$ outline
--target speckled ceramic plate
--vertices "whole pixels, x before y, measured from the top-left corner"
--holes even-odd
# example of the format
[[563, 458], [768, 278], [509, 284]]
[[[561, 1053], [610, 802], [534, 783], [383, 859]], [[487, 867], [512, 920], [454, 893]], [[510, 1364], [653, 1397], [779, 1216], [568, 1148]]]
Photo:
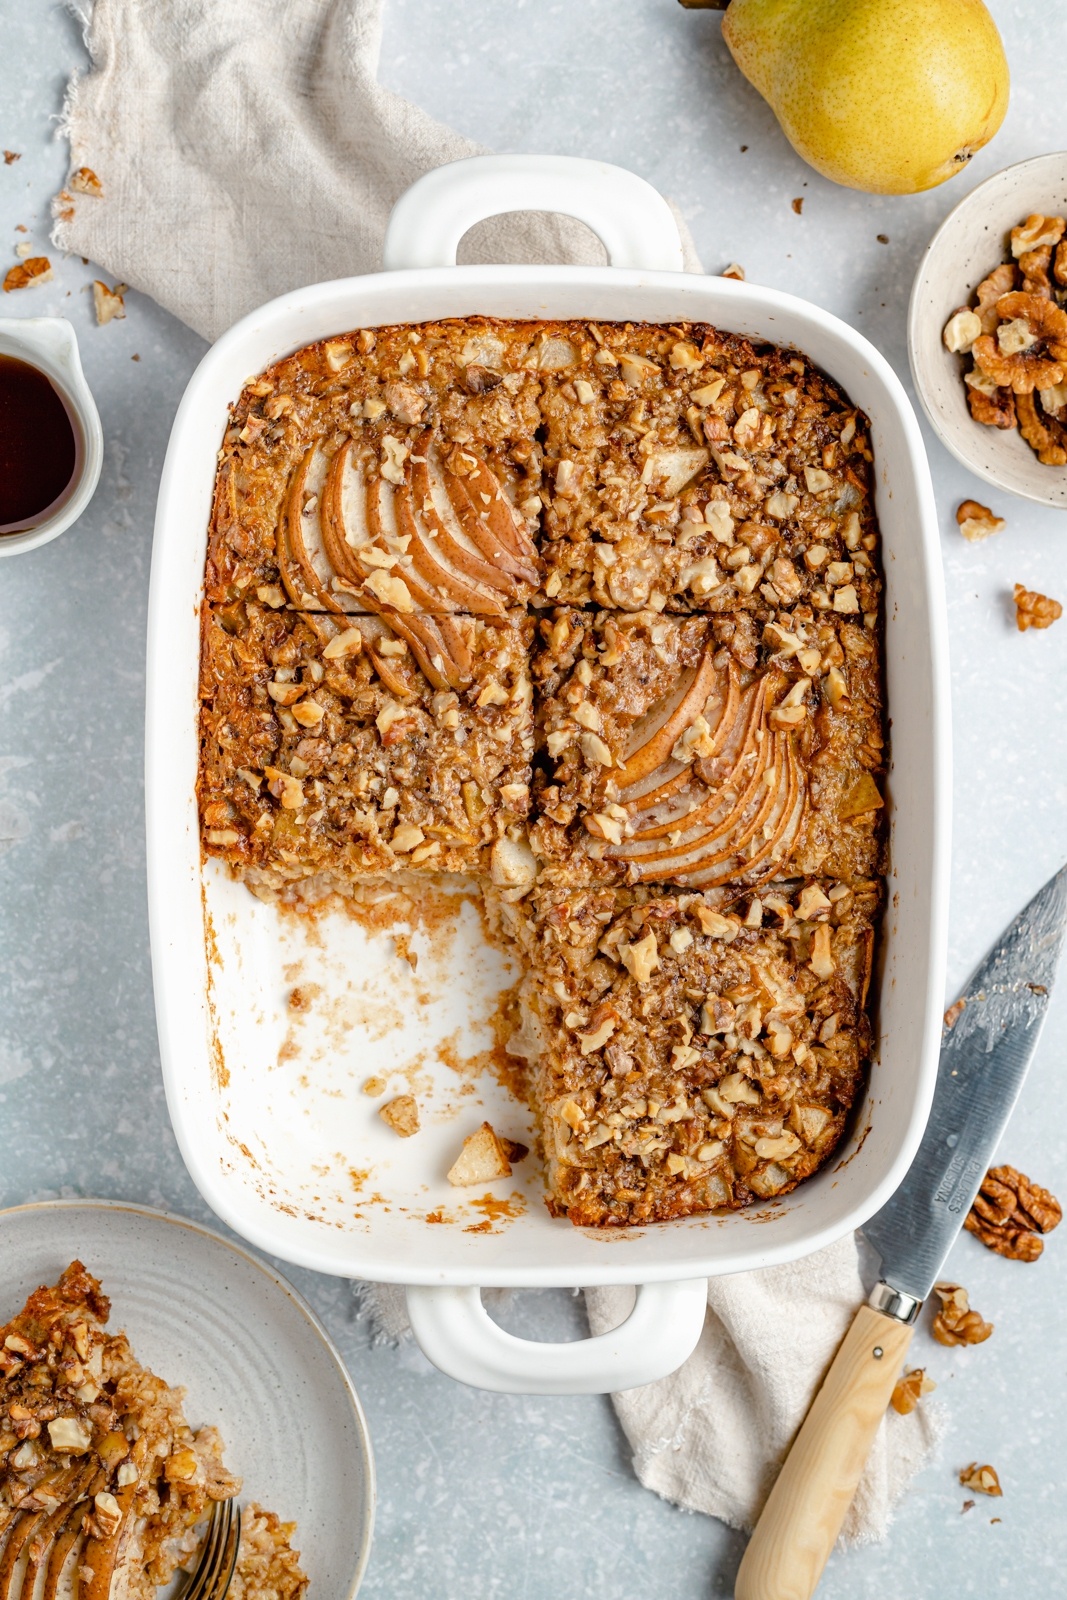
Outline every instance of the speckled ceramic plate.
[[946, 350], [942, 338], [943, 327], [954, 310], [970, 303], [974, 289], [1000, 262], [1010, 259], [1007, 234], [1030, 214], [1063, 215], [1067, 212], [1067, 151], [1032, 158], [1001, 171], [971, 191], [947, 217], [927, 248], [916, 275], [909, 310], [908, 333], [909, 359], [918, 397], [941, 442], [971, 471], [999, 489], [1054, 508], [1067, 509], [1067, 468], [1041, 464], [1016, 429], [1003, 430], [976, 423], [970, 415], [963, 381], [964, 359]]
[[360, 1404], [338, 1354], [308, 1306], [282, 1277], [249, 1253], [186, 1219], [123, 1203], [100, 1201], [55, 1201], [0, 1212], [0, 1323], [15, 1313], [36, 1286], [54, 1281], [75, 1256], [100, 1279], [112, 1302], [111, 1329], [126, 1329], [137, 1357], [171, 1383], [187, 1389], [186, 1412], [191, 1425], [217, 1424], [225, 1441], [227, 1464], [244, 1479], [241, 1501], [255, 1500], [299, 1525], [295, 1542], [310, 1580], [310, 1594], [325, 1600], [351, 1600], [360, 1586], [370, 1547], [374, 1509], [374, 1473], [370, 1442]]

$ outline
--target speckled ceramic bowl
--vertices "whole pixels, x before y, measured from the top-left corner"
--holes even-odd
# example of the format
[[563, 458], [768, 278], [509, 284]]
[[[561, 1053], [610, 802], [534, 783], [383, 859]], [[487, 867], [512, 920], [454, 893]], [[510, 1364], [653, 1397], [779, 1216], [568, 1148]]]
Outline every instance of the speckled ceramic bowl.
[[1010, 259], [1008, 233], [1030, 214], [1067, 215], [1067, 151], [1036, 157], [1005, 169], [974, 189], [947, 217], [932, 240], [920, 264], [911, 295], [908, 326], [909, 361], [919, 399], [940, 440], [968, 468], [994, 487], [1049, 506], [1067, 510], [1067, 469], [1043, 465], [1016, 430], [1003, 430], [975, 423], [969, 412], [963, 381], [965, 359], [946, 350], [941, 331], [954, 309], [968, 303], [975, 288], [999, 262]]

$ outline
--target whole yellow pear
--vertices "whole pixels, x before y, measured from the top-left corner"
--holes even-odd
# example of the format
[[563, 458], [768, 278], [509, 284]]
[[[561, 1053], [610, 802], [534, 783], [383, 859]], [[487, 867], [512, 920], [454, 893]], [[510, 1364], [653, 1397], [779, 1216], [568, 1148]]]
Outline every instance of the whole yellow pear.
[[878, 193], [912, 193], [933, 187], [954, 175], [1000, 129], [1009, 101], [1009, 69], [997, 27], [982, 0], [732, 0], [723, 20], [723, 35], [741, 71], [770, 104], [793, 147], [816, 170], [841, 185]]

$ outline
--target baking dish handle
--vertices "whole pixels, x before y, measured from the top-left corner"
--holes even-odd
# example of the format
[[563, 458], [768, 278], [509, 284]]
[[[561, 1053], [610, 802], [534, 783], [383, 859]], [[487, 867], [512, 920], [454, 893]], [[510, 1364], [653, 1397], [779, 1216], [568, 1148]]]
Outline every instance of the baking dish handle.
[[680, 272], [683, 268], [682, 247], [675, 219], [667, 203], [654, 187], [628, 170], [598, 161], [564, 156], [502, 155], [467, 158], [430, 171], [407, 190], [394, 207], [387, 226], [384, 250], [385, 270], [454, 266], [460, 239], [476, 222], [504, 213], [529, 210], [568, 214], [588, 225], [604, 244], [612, 267]]
[[488, 1315], [477, 1287], [408, 1286], [406, 1293], [410, 1321], [418, 1343], [431, 1362], [449, 1376], [476, 1388], [502, 1393], [557, 1395], [612, 1392], [638, 1387], [669, 1375], [689, 1357], [700, 1338], [707, 1301], [707, 1279], [638, 1286], [634, 1307], [626, 1321], [611, 1331], [591, 1338], [565, 1343], [548, 1343], [521, 1339], [500, 1328]]

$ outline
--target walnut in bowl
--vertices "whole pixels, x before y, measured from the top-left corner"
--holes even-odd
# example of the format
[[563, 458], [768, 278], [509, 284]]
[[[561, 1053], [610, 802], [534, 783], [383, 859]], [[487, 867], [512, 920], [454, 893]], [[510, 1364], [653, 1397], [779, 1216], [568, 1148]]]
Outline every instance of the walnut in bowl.
[[[927, 415], [942, 442], [966, 467], [991, 484], [1042, 504], [1067, 509], [1067, 469], [1037, 436], [1033, 391], [1013, 393], [1012, 383], [995, 382], [989, 395], [964, 380], [989, 365], [990, 354], [998, 370], [1013, 358], [1010, 324], [1029, 311], [1036, 285], [1013, 245], [1012, 236], [1029, 217], [1067, 217], [1067, 151], [1034, 158], [1000, 172], [972, 191], [949, 215], [931, 241], [916, 274], [909, 311], [909, 356], [916, 389]], [[968, 325], [946, 339], [945, 330], [964, 309], [982, 324], [977, 333]], [[1041, 337], [1027, 346], [1040, 355], [1048, 341]], [[1006, 352], [997, 330], [1008, 328]], [[1020, 398], [1026, 415], [1019, 415]]]

